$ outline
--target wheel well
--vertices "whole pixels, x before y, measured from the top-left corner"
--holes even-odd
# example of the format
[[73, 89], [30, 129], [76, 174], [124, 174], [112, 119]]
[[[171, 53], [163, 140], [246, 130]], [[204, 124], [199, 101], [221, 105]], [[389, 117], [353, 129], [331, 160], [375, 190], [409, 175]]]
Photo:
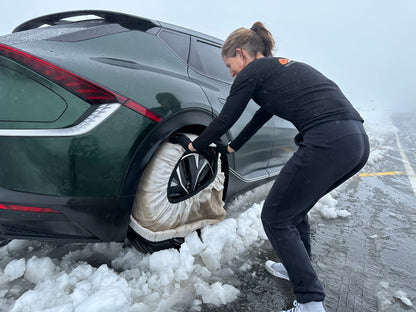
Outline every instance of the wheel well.
[[[137, 188], [143, 173], [147, 165], [161, 144], [174, 133], [178, 132], [187, 133], [198, 135], [207, 127], [212, 120], [212, 112], [202, 109], [183, 111], [173, 115], [155, 126], [145, 137], [141, 139], [128, 166], [119, 192], [120, 196], [127, 197], [131, 199], [126, 203], [123, 211], [130, 216]], [[227, 155], [221, 155], [221, 169], [225, 176], [223, 195], [224, 202], [229, 188], [229, 163]], [[129, 218], [125, 218], [126, 222], [123, 226], [127, 235], [129, 224]]]
[[[142, 174], [148, 163], [160, 145], [169, 137], [174, 133], [191, 133], [197, 135], [202, 133], [212, 120], [212, 113], [204, 109], [189, 109], [177, 113], [164, 120], [153, 128], [139, 144], [128, 166], [119, 192], [121, 196], [131, 195], [135, 195]], [[221, 170], [225, 173], [224, 199], [227, 192], [229, 177], [229, 162], [226, 155], [221, 155], [221, 161], [222, 165]]]

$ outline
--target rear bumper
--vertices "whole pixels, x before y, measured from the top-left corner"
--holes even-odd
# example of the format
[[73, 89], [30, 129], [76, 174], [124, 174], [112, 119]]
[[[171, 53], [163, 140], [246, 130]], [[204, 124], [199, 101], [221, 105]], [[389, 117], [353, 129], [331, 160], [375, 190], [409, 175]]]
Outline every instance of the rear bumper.
[[0, 236], [11, 238], [33, 239], [51, 241], [67, 241], [78, 242], [101, 241], [124, 241], [127, 233], [131, 208], [135, 196], [123, 197], [73, 197], [41, 195], [13, 191], [0, 187], [0, 203], [12, 205], [25, 205], [53, 209], [59, 211], [59, 214], [0, 210]]

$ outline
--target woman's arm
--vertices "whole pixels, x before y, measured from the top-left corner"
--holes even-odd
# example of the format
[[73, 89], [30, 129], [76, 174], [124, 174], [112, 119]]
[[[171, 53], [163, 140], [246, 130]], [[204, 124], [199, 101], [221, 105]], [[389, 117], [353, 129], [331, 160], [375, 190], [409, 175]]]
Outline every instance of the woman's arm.
[[229, 147], [236, 151], [240, 149], [268, 120], [270, 120], [273, 114], [267, 111], [261, 107], [254, 115], [247, 125], [244, 128], [234, 140], [230, 143]]

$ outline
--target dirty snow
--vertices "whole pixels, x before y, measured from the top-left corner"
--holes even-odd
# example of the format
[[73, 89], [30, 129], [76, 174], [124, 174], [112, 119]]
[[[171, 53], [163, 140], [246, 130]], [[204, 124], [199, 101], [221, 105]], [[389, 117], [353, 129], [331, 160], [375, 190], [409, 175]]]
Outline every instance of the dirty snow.
[[381, 281], [379, 285], [383, 288], [377, 293], [378, 303], [378, 310], [383, 311], [388, 311], [390, 306], [394, 303], [394, 300], [400, 300], [404, 305], [408, 307], [412, 307], [413, 305], [412, 301], [409, 299], [407, 294], [402, 290], [395, 290], [390, 288], [390, 286], [389, 282], [385, 281]]
[[[15, 312], [38, 311], [48, 312], [135, 311], [145, 312], [170, 311], [201, 311], [201, 304], [223, 305], [235, 300], [239, 294], [239, 289], [227, 283], [227, 277], [233, 274], [230, 264], [238, 255], [266, 239], [260, 219], [262, 203], [271, 185], [270, 183], [237, 197], [229, 206], [226, 219], [221, 223], [203, 228], [199, 237], [196, 232], [189, 234], [180, 250], [165, 250], [149, 255], [140, 254], [128, 243], [110, 243], [57, 245], [23, 240], [14, 240], [0, 248], [0, 312]], [[345, 208], [338, 207], [337, 198], [345, 185], [325, 196], [311, 211], [311, 221], [320, 226], [319, 220], [323, 218], [333, 220], [340, 218], [348, 218], [350, 214]], [[383, 157], [383, 131], [396, 131], [386, 120], [378, 123], [365, 122], [365, 126], [372, 140], [372, 151], [369, 162], [370, 166]], [[384, 281], [380, 284], [383, 289], [378, 295], [381, 306], [388, 306], [395, 299], [410, 307], [412, 303], [404, 291], [389, 288], [388, 282]], [[244, 271], [250, 269], [250, 263], [234, 269]], [[373, 111], [363, 112], [371, 115]]]

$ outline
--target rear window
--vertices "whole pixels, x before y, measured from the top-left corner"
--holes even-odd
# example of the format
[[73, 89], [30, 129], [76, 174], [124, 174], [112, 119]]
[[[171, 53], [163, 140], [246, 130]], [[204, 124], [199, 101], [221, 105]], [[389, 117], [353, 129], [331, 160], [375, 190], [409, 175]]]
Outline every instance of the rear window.
[[163, 30], [159, 35], [159, 36], [186, 64], [188, 60], [189, 51], [189, 48], [190, 36], [188, 35], [181, 34], [174, 32]]
[[24, 74], [4, 65], [0, 64], [0, 121], [27, 122], [52, 122], [58, 119], [66, 109], [67, 103], [57, 94], [44, 85]]

